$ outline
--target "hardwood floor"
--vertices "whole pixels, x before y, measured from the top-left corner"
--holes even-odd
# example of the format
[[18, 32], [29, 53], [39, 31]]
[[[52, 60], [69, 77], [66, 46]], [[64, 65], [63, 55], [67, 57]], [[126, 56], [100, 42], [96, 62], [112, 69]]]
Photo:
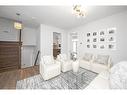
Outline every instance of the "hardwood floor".
[[16, 87], [16, 83], [19, 79], [20, 80], [36, 75], [39, 74], [39, 66], [32, 66], [34, 67], [30, 67], [22, 69], [10, 71], [5, 72], [1, 73], [0, 74], [0, 89], [15, 89]]

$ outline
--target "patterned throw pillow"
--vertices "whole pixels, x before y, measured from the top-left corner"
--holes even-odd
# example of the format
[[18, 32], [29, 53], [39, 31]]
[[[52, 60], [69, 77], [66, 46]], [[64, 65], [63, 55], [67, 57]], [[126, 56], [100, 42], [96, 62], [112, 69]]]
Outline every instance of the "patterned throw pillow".
[[90, 61], [92, 58], [92, 54], [88, 53], [85, 53], [84, 57], [82, 58], [86, 61]]
[[98, 64], [108, 65], [108, 61], [109, 57], [108, 55], [98, 55], [96, 59], [95, 58], [95, 62], [100, 63]]

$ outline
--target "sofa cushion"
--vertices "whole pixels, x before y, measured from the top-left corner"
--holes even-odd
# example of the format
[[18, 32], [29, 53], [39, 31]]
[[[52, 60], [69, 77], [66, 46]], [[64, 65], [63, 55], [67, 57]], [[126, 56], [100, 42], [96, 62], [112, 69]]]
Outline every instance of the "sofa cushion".
[[83, 60], [88, 61], [90, 61], [92, 58], [92, 54], [88, 53], [85, 53], [83, 59]]
[[91, 70], [95, 72], [100, 73], [105, 70], [108, 70], [108, 66], [106, 65], [101, 64], [97, 63], [93, 63], [92, 65], [91, 63]]
[[95, 63], [103, 64], [104, 65], [108, 65], [108, 61], [109, 57], [108, 55], [97, 55], [97, 56], [94, 60]]

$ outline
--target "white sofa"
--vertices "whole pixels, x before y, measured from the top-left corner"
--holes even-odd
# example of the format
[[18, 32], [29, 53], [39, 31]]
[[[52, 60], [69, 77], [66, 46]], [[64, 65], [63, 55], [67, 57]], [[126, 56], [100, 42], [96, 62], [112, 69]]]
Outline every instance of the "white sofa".
[[80, 59], [80, 67], [90, 70], [99, 74], [98, 75], [86, 88], [87, 89], [109, 89], [109, 77], [110, 73], [109, 75], [109, 70], [111, 66], [111, 58], [109, 56], [105, 55], [99, 55], [95, 56], [91, 54], [87, 53], [88, 54], [85, 54], [83, 58]]
[[85, 57], [83, 57], [79, 60], [80, 62], [80, 67], [93, 71], [93, 72], [100, 73], [105, 70], [109, 70], [109, 69], [111, 65], [111, 58], [107, 55], [97, 55], [95, 56], [91, 54], [88, 53], [83, 56]]
[[66, 54], [59, 54], [57, 57], [57, 62], [58, 60], [61, 64], [61, 70], [62, 72], [66, 72], [72, 70], [72, 60], [70, 60], [68, 59]]
[[60, 62], [54, 60], [53, 56], [44, 56], [41, 58], [40, 67], [40, 73], [45, 81], [46, 80], [47, 80], [52, 78], [60, 74], [61, 72], [61, 67]]

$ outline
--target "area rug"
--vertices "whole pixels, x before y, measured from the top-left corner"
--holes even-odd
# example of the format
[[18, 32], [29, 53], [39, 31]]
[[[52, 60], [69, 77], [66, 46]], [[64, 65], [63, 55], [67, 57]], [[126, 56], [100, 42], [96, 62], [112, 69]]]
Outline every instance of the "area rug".
[[62, 73], [58, 76], [46, 81], [44, 80], [43, 79], [41, 75], [39, 75], [41, 74], [37, 75], [21, 80], [17, 81], [16, 88], [17, 89], [84, 89], [87, 85], [91, 84], [90, 83], [98, 74], [94, 72], [87, 70], [83, 68], [80, 68], [78, 72], [76, 73], [75, 74], [72, 70], [64, 73]]

